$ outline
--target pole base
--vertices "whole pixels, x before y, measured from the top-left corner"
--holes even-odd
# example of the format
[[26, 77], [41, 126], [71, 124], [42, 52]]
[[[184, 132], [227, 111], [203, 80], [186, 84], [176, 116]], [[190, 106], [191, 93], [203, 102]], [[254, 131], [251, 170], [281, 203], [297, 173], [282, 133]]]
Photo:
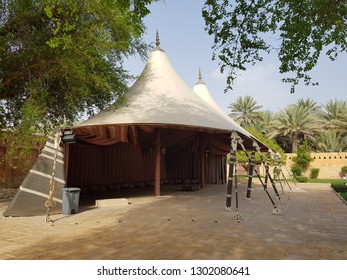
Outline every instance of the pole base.
[[274, 208], [272, 212], [273, 215], [282, 215], [282, 213], [280, 209], [276, 208]]
[[237, 221], [237, 223], [240, 223], [243, 219], [239, 213], [238, 211], [237, 211], [233, 218], [233, 219]]
[[46, 216], [44, 222], [45, 223], [51, 223], [53, 225], [54, 222], [56, 222], [49, 217], [51, 216]]

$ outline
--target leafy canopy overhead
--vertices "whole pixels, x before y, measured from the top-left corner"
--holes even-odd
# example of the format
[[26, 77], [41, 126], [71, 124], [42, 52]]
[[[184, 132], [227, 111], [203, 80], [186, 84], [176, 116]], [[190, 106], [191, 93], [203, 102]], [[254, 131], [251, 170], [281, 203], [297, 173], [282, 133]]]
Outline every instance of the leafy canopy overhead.
[[138, 52], [143, 58], [149, 46], [141, 41], [145, 28], [142, 19], [150, 11], [145, 7], [154, 0], [133, 1], [129, 0], [1, 0], [0, 5], [0, 125], [2, 129], [13, 131], [30, 133], [40, 131], [45, 131], [61, 123], [72, 123], [82, 115], [90, 115], [103, 108], [112, 101], [120, 100], [127, 87], [127, 82], [131, 77], [122, 65], [124, 58]]
[[232, 85], [237, 76], [239, 70], [245, 70], [249, 64], [253, 65], [262, 60], [265, 53], [276, 52], [280, 61], [279, 72], [285, 75], [283, 81], [291, 84], [291, 92], [295, 92], [295, 86], [301, 81], [308, 85], [317, 83], [312, 82], [309, 73], [316, 65], [319, 57], [323, 52], [332, 60], [337, 59], [339, 53], [347, 51], [347, 0], [341, 0], [206, 0], [202, 13], [205, 20], [205, 27], [209, 34], [214, 36], [213, 52], [213, 60], [217, 56], [220, 61], [221, 72], [228, 71], [227, 86], [226, 91], [232, 89]]

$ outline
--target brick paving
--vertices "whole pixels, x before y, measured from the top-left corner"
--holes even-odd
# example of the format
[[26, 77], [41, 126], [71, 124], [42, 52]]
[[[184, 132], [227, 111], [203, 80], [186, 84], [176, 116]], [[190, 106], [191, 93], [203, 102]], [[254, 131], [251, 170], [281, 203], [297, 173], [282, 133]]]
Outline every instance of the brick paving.
[[231, 211], [224, 211], [226, 190], [226, 186], [218, 185], [208, 185], [199, 191], [191, 192], [176, 191], [175, 188], [164, 188], [161, 198], [143, 193], [139, 196], [127, 196], [131, 204], [123, 206], [108, 206], [97, 208], [81, 196], [79, 213], [72, 215], [55, 215], [51, 217], [55, 223], [44, 223], [45, 216], [29, 217], [3, 217], [2, 215], [8, 204], [9, 200], [0, 200], [0, 259], [5, 260], [39, 259], [58, 260], [105, 260], [110, 259], [133, 260], [220, 260], [225, 259], [248, 260], [320, 260], [347, 260], [347, 206], [335, 193], [328, 184], [299, 184], [300, 189], [292, 188], [292, 193], [286, 187], [280, 201], [274, 199], [282, 214], [274, 216], [272, 204], [261, 187], [254, 186], [251, 200], [245, 200], [246, 187], [240, 186], [239, 212], [242, 218], [239, 222], [235, 219], [235, 195]]

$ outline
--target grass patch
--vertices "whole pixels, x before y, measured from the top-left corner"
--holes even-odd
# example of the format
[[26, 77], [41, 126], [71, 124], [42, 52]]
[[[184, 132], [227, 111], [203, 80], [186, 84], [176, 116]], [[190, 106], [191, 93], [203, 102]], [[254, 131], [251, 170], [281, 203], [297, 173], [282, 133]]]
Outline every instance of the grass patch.
[[340, 193], [340, 195], [346, 202], [347, 200], [347, 193]]
[[308, 181], [308, 183], [321, 183], [338, 184], [345, 184], [347, 183], [347, 179], [315, 179], [309, 178]]

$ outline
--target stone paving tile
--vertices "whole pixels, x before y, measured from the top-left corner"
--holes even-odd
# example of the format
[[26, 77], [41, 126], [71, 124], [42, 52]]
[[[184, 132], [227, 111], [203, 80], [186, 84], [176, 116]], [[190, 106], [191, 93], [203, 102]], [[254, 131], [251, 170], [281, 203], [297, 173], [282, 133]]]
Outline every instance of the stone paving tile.
[[[281, 201], [274, 201], [283, 214], [273, 215], [273, 206], [260, 186], [253, 187], [251, 200], [246, 200], [243, 190], [240, 195], [239, 210], [242, 220], [235, 220], [235, 202], [233, 197], [233, 210], [224, 211], [225, 199], [225, 186], [209, 186], [197, 192], [180, 192], [167, 190], [163, 196], [159, 198], [148, 196], [129, 197], [130, 205], [122, 207], [110, 207], [96, 208], [90, 205], [81, 205], [80, 213], [73, 215], [55, 215], [51, 217], [56, 221], [52, 224], [44, 224], [44, 217], [0, 218], [0, 259], [157, 259], [180, 259], [184, 260], [197, 259], [253, 259], [257, 260], [268, 259], [274, 260], [279, 259], [347, 259], [347, 207], [326, 184], [302, 184], [298, 190], [282, 195]], [[7, 204], [0, 201], [0, 215], [5, 210]]]

